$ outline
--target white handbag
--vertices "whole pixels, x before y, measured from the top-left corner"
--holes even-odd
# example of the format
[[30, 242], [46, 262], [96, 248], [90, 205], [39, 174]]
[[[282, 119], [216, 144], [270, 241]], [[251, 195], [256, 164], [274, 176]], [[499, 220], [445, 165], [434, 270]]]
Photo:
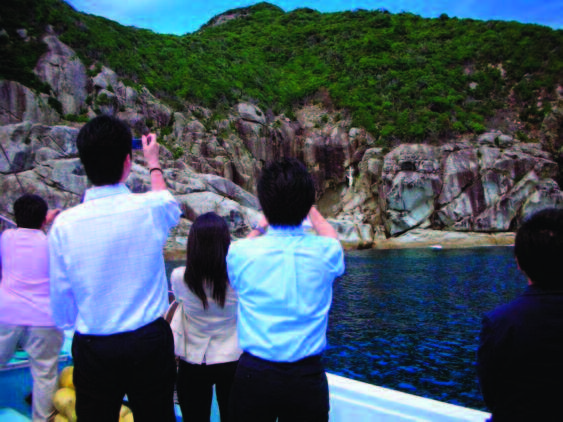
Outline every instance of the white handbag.
[[187, 355], [187, 338], [188, 318], [184, 311], [182, 304], [178, 302], [174, 301], [170, 305], [165, 315], [165, 319], [169, 322], [174, 338], [174, 345], [175, 355], [180, 358], [186, 361]]

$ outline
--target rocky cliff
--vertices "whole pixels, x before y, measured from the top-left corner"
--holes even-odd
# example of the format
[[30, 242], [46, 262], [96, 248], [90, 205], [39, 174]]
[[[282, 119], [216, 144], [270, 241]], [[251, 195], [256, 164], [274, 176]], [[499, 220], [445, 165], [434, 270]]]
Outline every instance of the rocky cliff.
[[[544, 124], [549, 128], [543, 142], [521, 142], [508, 134], [492, 131], [476, 137], [459, 137], [441, 145], [399, 144], [391, 149], [379, 147], [377, 141], [362, 128], [353, 127], [345, 110], [335, 110], [320, 99], [313, 98], [308, 104], [295, 110], [291, 118], [266, 111], [250, 103], [240, 103], [223, 113], [188, 104], [177, 113], [145, 88], [126, 86], [116, 73], [104, 67], [85, 68], [74, 52], [49, 32], [43, 39], [48, 48], [35, 67], [36, 75], [52, 88], [50, 94], [39, 94], [13, 81], [0, 81], [0, 173], [0, 214], [11, 215], [11, 203], [24, 191], [33, 191], [43, 196], [52, 207], [68, 207], [77, 203], [88, 184], [78, 158], [74, 140], [82, 121], [101, 113], [113, 114], [128, 122], [137, 135], [149, 130], [157, 132], [163, 145], [164, 173], [171, 189], [182, 205], [185, 218], [170, 240], [182, 245], [190, 222], [201, 213], [213, 210], [226, 217], [235, 236], [243, 236], [259, 215], [259, 204], [254, 194], [256, 177], [264, 163], [282, 157], [297, 157], [305, 163], [313, 175], [317, 189], [319, 206], [337, 229], [346, 247], [365, 248], [388, 243], [387, 238], [395, 238], [394, 245], [415, 229], [434, 230], [426, 233], [475, 232], [484, 234], [512, 232], [526, 215], [540, 208], [563, 205], [563, 195], [556, 181], [560, 171], [557, 163], [562, 123], [557, 107]], [[141, 154], [135, 151], [133, 173], [128, 183], [135, 193], [149, 188], [149, 173], [141, 164]]]

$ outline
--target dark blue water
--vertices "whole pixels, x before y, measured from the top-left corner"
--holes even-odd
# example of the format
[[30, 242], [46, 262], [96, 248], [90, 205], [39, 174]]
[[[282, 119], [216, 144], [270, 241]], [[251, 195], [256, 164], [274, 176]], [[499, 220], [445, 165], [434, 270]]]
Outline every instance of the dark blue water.
[[336, 283], [328, 333], [329, 347], [325, 354], [327, 370], [344, 376], [381, 386], [472, 408], [485, 409], [478, 387], [475, 368], [475, 358], [482, 314], [503, 303], [508, 302], [525, 288], [526, 281], [516, 268], [511, 247], [444, 250], [422, 249], [351, 252], [347, 254], [347, 273]]
[[[482, 314], [501, 304], [508, 302], [524, 289], [526, 281], [516, 268], [512, 248], [506, 247], [448, 250], [419, 249], [401, 250], [370, 250], [349, 252], [346, 256], [347, 272], [335, 285], [333, 304], [329, 320], [328, 347], [325, 353], [325, 364], [329, 372], [377, 385], [472, 408], [485, 409], [478, 387], [475, 368], [475, 357]], [[169, 263], [170, 270], [180, 263]]]

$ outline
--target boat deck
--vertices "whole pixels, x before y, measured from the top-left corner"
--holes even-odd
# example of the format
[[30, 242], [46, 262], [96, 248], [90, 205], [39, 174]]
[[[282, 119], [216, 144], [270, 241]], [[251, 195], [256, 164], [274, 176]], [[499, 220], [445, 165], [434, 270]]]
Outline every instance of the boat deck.
[[[430, 422], [459, 422], [463, 421], [480, 422], [486, 421], [490, 417], [488, 413], [392, 390], [353, 380], [332, 374], [328, 374], [330, 394], [330, 422], [369, 422], [378, 421], [401, 422], [425, 421]], [[32, 381], [27, 358], [23, 352], [18, 352], [17, 356], [6, 366], [0, 369], [0, 422], [30, 422], [31, 408], [24, 399], [31, 391]], [[73, 363], [70, 355], [71, 333], [67, 333], [60, 360], [60, 369]], [[219, 422], [219, 414], [216, 402], [214, 397], [212, 409], [211, 420]], [[177, 422], [182, 420], [180, 409], [176, 405]]]

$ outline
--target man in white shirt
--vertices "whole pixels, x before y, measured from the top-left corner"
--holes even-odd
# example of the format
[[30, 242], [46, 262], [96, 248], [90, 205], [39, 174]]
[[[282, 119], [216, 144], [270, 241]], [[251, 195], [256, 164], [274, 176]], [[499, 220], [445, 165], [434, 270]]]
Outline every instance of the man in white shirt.
[[54, 321], [59, 328], [76, 330], [72, 346], [77, 417], [81, 422], [117, 421], [123, 398], [126, 394], [136, 422], [175, 421], [173, 398], [175, 366], [173, 337], [169, 325], [161, 318], [168, 306], [167, 283], [162, 250], [170, 229], [179, 221], [180, 211], [178, 204], [166, 187], [158, 157], [159, 147], [154, 134], [142, 137], [143, 153], [150, 172], [152, 191], [142, 194], [132, 194], [124, 184], [132, 169], [132, 138], [130, 129], [125, 123], [111, 116], [98, 116], [82, 127], [76, 139], [79, 155], [87, 176], [94, 186], [86, 191], [83, 203], [60, 214], [49, 234], [51, 294]]

